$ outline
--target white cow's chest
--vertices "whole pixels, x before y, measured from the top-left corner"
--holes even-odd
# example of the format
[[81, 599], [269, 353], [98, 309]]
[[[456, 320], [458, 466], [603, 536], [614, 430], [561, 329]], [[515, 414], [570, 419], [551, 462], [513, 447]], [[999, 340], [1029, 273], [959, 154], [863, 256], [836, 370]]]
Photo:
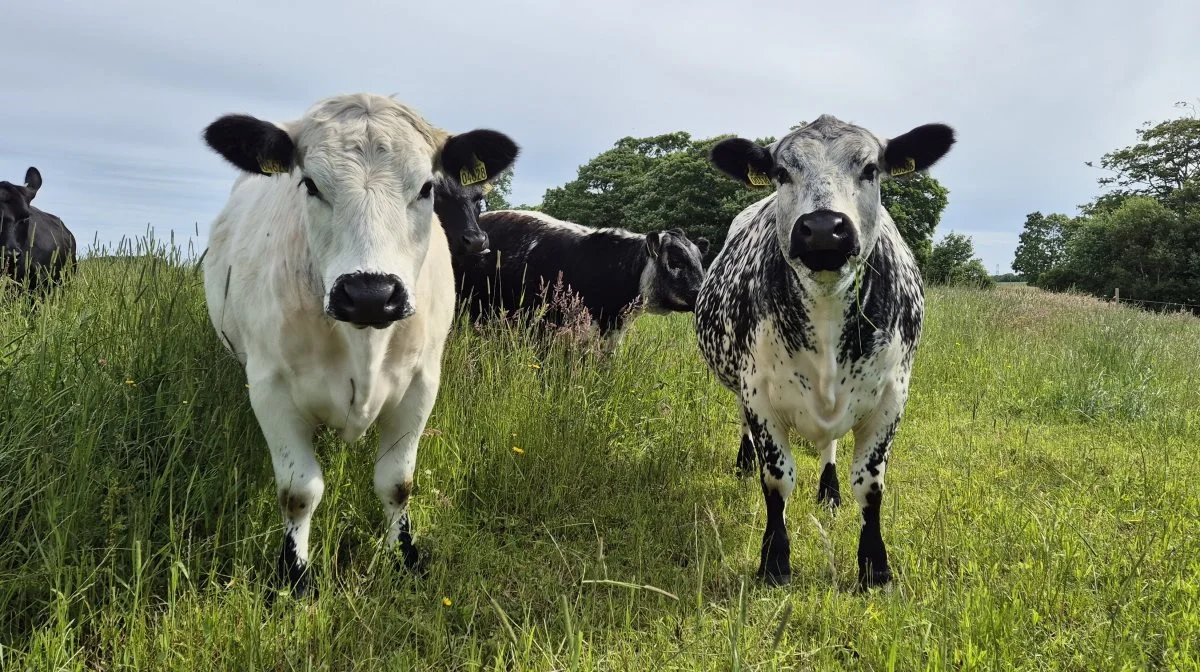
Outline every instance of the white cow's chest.
[[389, 333], [354, 329], [350, 326], [325, 324], [320, 331], [293, 330], [280, 334], [276, 353], [262, 352], [248, 361], [247, 372], [249, 385], [268, 384], [288, 394], [295, 408], [312, 422], [338, 430], [344, 440], [352, 442], [361, 438], [376, 420], [399, 402], [411, 382], [419, 360], [417, 350]]
[[773, 321], [766, 321], [759, 327], [752, 354], [754, 363], [744, 375], [743, 390], [752, 406], [766, 405], [774, 416], [812, 442], [825, 442], [841, 438], [875, 410], [887, 389], [895, 384], [902, 355], [902, 347], [898, 336], [871, 354], [857, 361], [839, 361], [841, 323], [828, 322], [813, 329], [811, 348], [789, 353]]

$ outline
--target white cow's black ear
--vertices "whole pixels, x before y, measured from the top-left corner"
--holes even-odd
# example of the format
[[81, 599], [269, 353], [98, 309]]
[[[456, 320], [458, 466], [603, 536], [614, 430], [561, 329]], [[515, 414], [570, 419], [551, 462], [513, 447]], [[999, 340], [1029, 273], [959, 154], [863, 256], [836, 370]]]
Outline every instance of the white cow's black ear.
[[32, 201], [35, 196], [42, 185], [42, 177], [39, 170], [35, 167], [31, 166], [27, 170], [25, 177], [25, 187], [28, 201]]
[[246, 115], [226, 115], [211, 123], [204, 131], [205, 142], [215, 151], [236, 167], [248, 173], [267, 175], [291, 172], [295, 162], [295, 146], [288, 133], [274, 124]]
[[440, 153], [440, 165], [446, 175], [464, 185], [468, 185], [489, 182], [512, 165], [519, 153], [519, 147], [509, 136], [497, 131], [485, 129], [479, 129], [452, 136], [445, 141]]
[[720, 170], [730, 177], [752, 187], [767, 187], [771, 185], [770, 176], [774, 171], [774, 161], [769, 151], [763, 147], [749, 140], [741, 138], [733, 138], [720, 141], [714, 145], [709, 154], [710, 161]]
[[954, 129], [944, 124], [927, 124], [915, 128], [906, 133], [889, 140], [884, 151], [884, 167], [888, 175], [893, 177], [916, 171], [925, 171], [946, 155], [956, 140]]

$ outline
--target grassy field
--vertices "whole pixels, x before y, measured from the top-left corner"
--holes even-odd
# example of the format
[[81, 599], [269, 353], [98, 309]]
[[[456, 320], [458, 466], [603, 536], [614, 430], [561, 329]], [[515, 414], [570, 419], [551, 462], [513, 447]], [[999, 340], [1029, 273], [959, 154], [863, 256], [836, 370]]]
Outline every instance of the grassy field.
[[221, 349], [207, 321], [199, 274], [159, 252], [131, 259], [84, 261], [75, 284], [31, 317], [9, 304], [0, 315], [0, 669], [288, 670], [323, 669], [651, 670], [1196, 669], [1200, 655], [1200, 319], [1164, 316], [1026, 288], [930, 291], [926, 331], [907, 414], [889, 469], [882, 522], [898, 579], [891, 590], [864, 595], [853, 592], [858, 515], [852, 500], [833, 517], [816, 507], [816, 459], [807, 448], [798, 449], [799, 486], [789, 508], [794, 580], [787, 589], [767, 589], [753, 581], [764, 516], [759, 487], [732, 475], [739, 428], [734, 398], [715, 383], [698, 354], [688, 316], [641, 318], [618, 357], [605, 361], [574, 357], [562, 347], [540, 354], [519, 336], [456, 330], [448, 347], [442, 391], [419, 455], [413, 513], [417, 542], [433, 554], [430, 575], [419, 581], [394, 568], [379, 549], [383, 518], [371, 486], [372, 444], [347, 448], [325, 435], [318, 446], [328, 484], [312, 533], [322, 595], [315, 601], [284, 600], [264, 606], [281, 532], [268, 458], [237, 363]]

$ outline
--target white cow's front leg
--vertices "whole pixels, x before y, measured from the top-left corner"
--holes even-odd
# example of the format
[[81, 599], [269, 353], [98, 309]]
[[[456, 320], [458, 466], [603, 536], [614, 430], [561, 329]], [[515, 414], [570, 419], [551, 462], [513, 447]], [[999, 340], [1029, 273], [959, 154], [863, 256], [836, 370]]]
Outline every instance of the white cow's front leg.
[[251, 404], [270, 450], [278, 499], [284, 526], [284, 537], [278, 561], [279, 575], [297, 595], [308, 593], [311, 587], [309, 545], [311, 518], [323, 495], [324, 485], [322, 470], [314, 455], [312, 443], [314, 425], [297, 412], [285, 387], [267, 382], [258, 382], [251, 385]]
[[436, 371], [417, 374], [399, 403], [380, 418], [380, 445], [375, 467], [374, 484], [376, 492], [382, 503], [388, 524], [387, 544], [398, 547], [407, 568], [420, 574], [424, 571], [412, 539], [411, 525], [408, 513], [408, 504], [412, 489], [419, 441], [437, 396], [439, 376]]
[[882, 396], [879, 408], [855, 429], [855, 454], [851, 473], [853, 490], [861, 512], [861, 525], [858, 549], [859, 585], [863, 589], [888, 583], [892, 577], [885, 546], [881, 534], [880, 517], [886, 467], [894, 437], [902, 418], [907, 391], [887, 390]]

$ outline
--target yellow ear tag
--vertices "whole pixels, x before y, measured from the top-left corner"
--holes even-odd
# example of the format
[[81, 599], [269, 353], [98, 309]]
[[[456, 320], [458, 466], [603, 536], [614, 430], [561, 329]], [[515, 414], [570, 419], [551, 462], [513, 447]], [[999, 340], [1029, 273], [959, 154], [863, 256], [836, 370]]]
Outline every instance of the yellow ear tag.
[[897, 167], [890, 169], [890, 175], [897, 176], [912, 172], [915, 170], [915, 161], [911, 158], [907, 158], [904, 167]]
[[484, 195], [490, 194], [494, 189], [492, 183], [486, 183], [482, 190]]
[[460, 170], [460, 183], [465, 186], [482, 182], [487, 179], [487, 170], [485, 164], [472, 154], [472, 158], [474, 162], [473, 170], [465, 167]]
[[270, 159], [265, 159], [260, 161], [260, 169], [263, 173], [270, 174], [278, 174], [287, 172], [281, 163]]
[[749, 167], [747, 171], [747, 177], [750, 184], [755, 187], [763, 187], [770, 186], [771, 182], [767, 175], [751, 167]]

